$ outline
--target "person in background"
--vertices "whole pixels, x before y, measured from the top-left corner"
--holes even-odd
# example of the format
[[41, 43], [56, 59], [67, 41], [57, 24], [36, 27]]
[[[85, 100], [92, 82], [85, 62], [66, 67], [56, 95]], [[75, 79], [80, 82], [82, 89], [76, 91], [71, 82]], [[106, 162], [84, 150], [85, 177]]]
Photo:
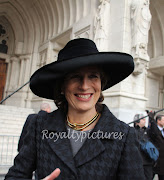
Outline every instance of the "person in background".
[[[151, 141], [149, 137], [148, 138], [147, 129], [145, 126], [146, 122], [146, 118], [140, 119], [141, 118], [145, 116], [142, 114], [136, 114], [134, 117], [134, 121], [135, 121], [137, 122], [134, 122], [134, 126], [139, 142], [144, 141], [149, 141], [147, 140]], [[144, 170], [145, 178], [147, 180], [152, 180], [153, 178], [153, 162], [144, 151], [143, 152], [141, 148], [140, 147], [140, 152], [142, 157], [142, 161]], [[139, 119], [141, 120], [136, 121], [138, 119]]]
[[40, 110], [45, 111], [48, 113], [52, 112], [51, 111], [51, 108], [50, 104], [46, 103], [42, 103], [40, 107]]
[[154, 117], [155, 113], [154, 115], [152, 112], [149, 112], [150, 126], [148, 133], [151, 138], [154, 145], [158, 148], [159, 152], [159, 157], [156, 164], [155, 165], [153, 169], [154, 175], [157, 174], [158, 174], [158, 176], [159, 180], [164, 180], [164, 128], [164, 115], [157, 114], [159, 115], [156, 116], [156, 120], [155, 122]]
[[[50, 180], [54, 179], [63, 180], [69, 179], [80, 180], [131, 180], [144, 180], [144, 175], [141, 156], [139, 152], [137, 140], [134, 129], [116, 118], [110, 111], [106, 105], [102, 103], [104, 99], [102, 92], [120, 82], [131, 74], [134, 69], [134, 64], [132, 56], [126, 53], [114, 52], [99, 52], [95, 44], [92, 40], [80, 38], [69, 41], [63, 49], [59, 52], [57, 60], [37, 70], [32, 76], [30, 80], [30, 87], [33, 93], [40, 97], [50, 99], [54, 101], [58, 109], [51, 113], [48, 113], [44, 116], [38, 114], [34, 121], [30, 121], [30, 126], [28, 135], [25, 142], [18, 155], [16, 156], [14, 166], [11, 167], [5, 178], [6, 180], [15, 179], [31, 179], [33, 171], [37, 171], [38, 179]], [[80, 139], [74, 139], [73, 134], [78, 134]]]

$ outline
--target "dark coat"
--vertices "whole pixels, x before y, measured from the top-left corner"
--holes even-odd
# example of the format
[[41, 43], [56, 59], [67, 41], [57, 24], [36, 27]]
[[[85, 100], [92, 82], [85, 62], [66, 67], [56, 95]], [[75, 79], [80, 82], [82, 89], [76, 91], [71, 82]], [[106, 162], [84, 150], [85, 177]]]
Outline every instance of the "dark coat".
[[[7, 180], [30, 179], [34, 170], [37, 169], [37, 173], [40, 180], [50, 174], [54, 169], [59, 168], [61, 169], [61, 173], [57, 179], [58, 180], [108, 180], [112, 179], [113, 180], [117, 179], [124, 180], [144, 180], [144, 176], [142, 162], [138, 147], [138, 142], [136, 138], [134, 129], [130, 127], [126, 124], [120, 121], [110, 112], [108, 108], [104, 104], [104, 108], [101, 117], [93, 130], [91, 134], [93, 138], [87, 139], [73, 159], [73, 157], [69, 138], [62, 138], [67, 131], [65, 124], [66, 115], [61, 110], [57, 110], [43, 117], [38, 115], [35, 121], [31, 121], [30, 128], [25, 138], [23, 146], [20, 151], [14, 162], [14, 166], [11, 167], [6, 177]], [[102, 134], [107, 138], [100, 138]], [[47, 136], [42, 132], [48, 132]], [[60, 133], [60, 139], [56, 138]], [[95, 138], [97, 134], [99, 138]], [[98, 134], [99, 131], [100, 137]]]
[[[142, 141], [151, 141], [151, 138], [149, 137], [147, 131], [149, 130], [145, 127], [141, 128], [137, 125], [136, 127], [135, 125], [135, 129], [139, 142]], [[142, 158], [143, 162], [143, 165], [145, 165], [148, 166], [146, 165], [153, 166], [153, 162], [147, 154], [141, 150], [141, 147], [140, 149], [139, 147]]]
[[150, 137], [151, 137], [152, 141], [153, 144], [158, 148], [159, 152], [159, 157], [156, 164], [154, 168], [154, 172], [157, 174], [164, 175], [164, 137], [163, 137], [161, 132], [157, 126], [157, 124], [153, 121], [152, 121], [148, 132]]
[[[20, 136], [18, 144], [18, 152], [19, 152], [21, 147], [23, 146], [23, 142], [26, 135], [29, 130], [28, 129], [31, 122], [29, 121], [35, 120], [35, 117], [37, 117], [37, 114], [30, 114], [27, 118], [25, 122]], [[41, 115], [41, 116], [45, 114], [46, 113], [48, 112], [42, 110], [40, 112], [39, 110], [39, 115]]]
[[18, 151], [19, 153], [20, 149], [23, 145], [23, 141], [25, 137], [26, 133], [27, 135], [29, 125], [31, 120], [36, 116], [38, 115], [36, 114], [30, 114], [27, 118], [25, 122], [20, 136], [18, 144]]

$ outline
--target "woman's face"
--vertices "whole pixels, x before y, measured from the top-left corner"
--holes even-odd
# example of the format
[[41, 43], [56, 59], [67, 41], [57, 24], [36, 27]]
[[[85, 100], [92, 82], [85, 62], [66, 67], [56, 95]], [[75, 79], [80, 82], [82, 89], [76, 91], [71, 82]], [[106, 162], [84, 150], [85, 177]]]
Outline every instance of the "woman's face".
[[93, 66], [91, 67], [86, 67], [82, 68], [77, 71], [71, 73], [65, 78], [64, 85], [64, 93], [68, 103], [68, 110], [70, 111], [85, 112], [83, 111], [95, 110], [95, 106], [100, 96], [101, 90], [101, 86], [100, 71], [97, 67]]

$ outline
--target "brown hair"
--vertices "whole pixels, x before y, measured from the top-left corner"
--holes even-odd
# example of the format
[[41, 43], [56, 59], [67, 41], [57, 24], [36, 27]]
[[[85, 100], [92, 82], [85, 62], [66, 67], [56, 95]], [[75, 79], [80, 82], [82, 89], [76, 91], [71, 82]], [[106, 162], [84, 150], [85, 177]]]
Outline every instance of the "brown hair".
[[[56, 85], [53, 87], [55, 87], [54, 90], [54, 102], [57, 107], [63, 109], [66, 113], [68, 108], [68, 103], [66, 99], [64, 94], [62, 92], [62, 88], [64, 80], [64, 78], [62, 79], [60, 79], [56, 81]], [[101, 85], [101, 86], [103, 90], [107, 83], [107, 78], [106, 74], [102, 69], [102, 67], [100, 71]], [[102, 106], [101, 102], [102, 103], [104, 99], [103, 93], [102, 95], [102, 91], [101, 90], [100, 96], [96, 104], [96, 108], [97, 112], [101, 112], [102, 110]]]

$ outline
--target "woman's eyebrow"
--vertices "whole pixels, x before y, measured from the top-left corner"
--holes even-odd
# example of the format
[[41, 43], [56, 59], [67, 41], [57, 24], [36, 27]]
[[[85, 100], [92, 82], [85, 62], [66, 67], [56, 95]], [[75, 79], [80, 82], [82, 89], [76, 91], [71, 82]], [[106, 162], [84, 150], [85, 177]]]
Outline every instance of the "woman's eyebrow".
[[100, 74], [100, 72], [97, 72], [96, 70], [94, 71], [88, 72], [91, 73]]

